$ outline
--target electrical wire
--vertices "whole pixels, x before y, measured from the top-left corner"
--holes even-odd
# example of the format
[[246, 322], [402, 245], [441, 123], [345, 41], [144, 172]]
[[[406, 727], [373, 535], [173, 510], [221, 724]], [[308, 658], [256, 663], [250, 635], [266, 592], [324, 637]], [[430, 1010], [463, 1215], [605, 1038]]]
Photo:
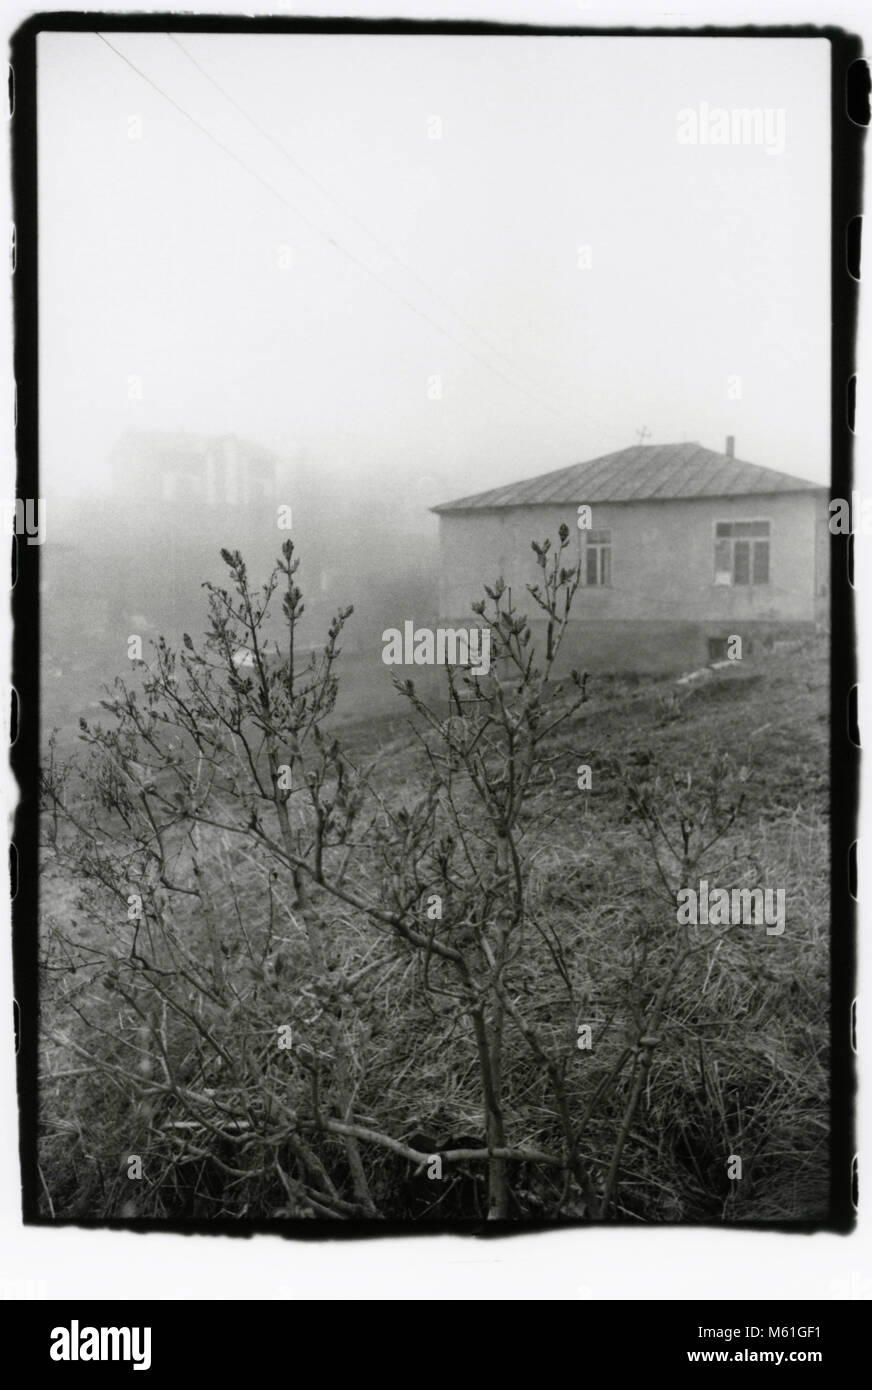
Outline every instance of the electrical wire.
[[514, 390], [519, 391], [555, 417], [571, 425], [576, 424], [568, 415], [554, 407], [481, 356], [393, 286], [304, 212], [220, 139], [113, 44], [100, 31], [95, 31], [98, 38], [121, 60], [213, 144], [335, 250], [347, 258], [389, 293], [399, 299], [408, 310], [423, 320]]
[[[331, 203], [366, 234], [388, 257], [435, 299], [469, 332], [477, 338], [487, 350], [503, 361], [512, 371], [517, 372], [517, 365], [510, 356], [497, 346], [468, 318], [453, 306], [444, 295], [369, 227], [353, 210], [348, 207], [279, 140], [256, 119], [198, 60], [174, 34], [167, 32], [166, 37], [174, 44], [193, 66], [249, 124]], [[587, 411], [579, 411], [580, 416], [600, 427], [602, 422]], [[602, 436], [619, 440], [619, 435], [600, 429]], [[542, 385], [529, 377], [538, 391], [543, 391]]]

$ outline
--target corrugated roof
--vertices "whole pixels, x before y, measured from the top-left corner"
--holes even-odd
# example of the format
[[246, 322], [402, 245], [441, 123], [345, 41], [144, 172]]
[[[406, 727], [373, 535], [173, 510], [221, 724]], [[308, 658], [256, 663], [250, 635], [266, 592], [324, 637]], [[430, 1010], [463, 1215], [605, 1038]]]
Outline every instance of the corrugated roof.
[[431, 510], [440, 513], [463, 510], [543, 504], [626, 502], [663, 499], [718, 497], [801, 491], [827, 491], [822, 485], [707, 449], [695, 443], [638, 445], [529, 479], [438, 505]]

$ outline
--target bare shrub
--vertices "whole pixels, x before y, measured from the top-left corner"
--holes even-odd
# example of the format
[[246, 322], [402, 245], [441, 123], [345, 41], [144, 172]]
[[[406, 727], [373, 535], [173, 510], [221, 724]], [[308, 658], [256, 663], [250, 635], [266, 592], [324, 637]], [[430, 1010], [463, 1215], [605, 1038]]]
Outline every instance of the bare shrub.
[[[43, 938], [43, 1167], [52, 1174], [51, 1210], [130, 1217], [569, 1217], [597, 1219], [618, 1213], [618, 1180], [679, 981], [706, 979], [723, 941], [676, 926], [675, 893], [693, 874], [708, 870], [740, 814], [746, 773], [715, 753], [701, 771], [676, 774], [649, 756], [602, 767], [624, 798], [623, 863], [612, 872], [595, 863], [592, 823], [574, 813], [577, 724], [588, 695], [586, 676], [554, 674], [581, 575], [567, 560], [567, 528], [555, 544], [533, 544], [541, 576], [528, 595], [541, 617], [542, 645], [501, 577], [472, 608], [491, 641], [491, 670], [446, 666], [443, 698], [424, 695], [411, 680], [397, 683], [409, 705], [417, 753], [414, 766], [406, 751], [400, 788], [385, 779], [378, 758], [351, 757], [332, 720], [347, 608], [336, 615], [320, 653], [300, 658], [298, 561], [288, 540], [265, 586], [254, 589], [240, 554], [224, 552], [229, 587], [207, 585], [209, 628], [202, 647], [186, 635], [178, 653], [164, 643], [105, 699], [106, 725], [80, 721], [84, 757], [62, 766], [52, 745], [43, 773], [47, 869], [66, 890], [65, 912], [51, 914]], [[282, 611], [282, 638], [268, 637], [275, 601]], [[596, 1054], [582, 1052], [582, 1033], [596, 1033]], [[134, 1156], [142, 1158], [142, 1181], [127, 1178]]]

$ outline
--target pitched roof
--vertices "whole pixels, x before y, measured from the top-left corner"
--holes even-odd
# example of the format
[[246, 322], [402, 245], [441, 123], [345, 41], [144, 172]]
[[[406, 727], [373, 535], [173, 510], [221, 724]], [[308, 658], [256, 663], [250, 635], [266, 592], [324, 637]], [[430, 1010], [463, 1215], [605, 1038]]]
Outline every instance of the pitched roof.
[[594, 503], [733, 496], [784, 492], [827, 491], [822, 485], [704, 448], [694, 442], [662, 445], [638, 445], [522, 481], [438, 505], [432, 509], [437, 513], [551, 503]]

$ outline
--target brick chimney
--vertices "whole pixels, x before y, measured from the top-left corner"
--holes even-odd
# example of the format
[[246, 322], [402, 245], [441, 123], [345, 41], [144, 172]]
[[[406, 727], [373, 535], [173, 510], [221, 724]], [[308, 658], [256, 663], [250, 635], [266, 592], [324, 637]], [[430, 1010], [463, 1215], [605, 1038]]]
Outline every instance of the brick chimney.
[[735, 454], [735, 436], [729, 434], [726, 438], [726, 447], [725, 452], [727, 457], [734, 458]]

